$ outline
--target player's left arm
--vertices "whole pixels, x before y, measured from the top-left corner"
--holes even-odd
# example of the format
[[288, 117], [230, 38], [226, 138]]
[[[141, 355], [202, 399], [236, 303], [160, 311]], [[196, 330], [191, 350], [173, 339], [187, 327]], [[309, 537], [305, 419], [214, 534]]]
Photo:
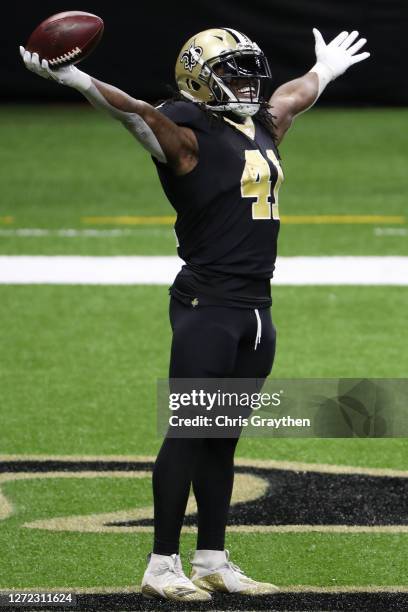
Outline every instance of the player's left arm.
[[315, 38], [316, 63], [307, 74], [284, 84], [276, 90], [269, 101], [276, 126], [276, 136], [279, 144], [283, 138], [296, 116], [308, 109], [313, 105], [328, 84], [342, 74], [352, 65], [369, 57], [371, 53], [367, 52], [356, 54], [366, 43], [366, 38], [358, 38], [359, 34], [356, 30], [350, 33], [342, 32], [326, 45], [320, 32], [315, 27], [313, 31]]

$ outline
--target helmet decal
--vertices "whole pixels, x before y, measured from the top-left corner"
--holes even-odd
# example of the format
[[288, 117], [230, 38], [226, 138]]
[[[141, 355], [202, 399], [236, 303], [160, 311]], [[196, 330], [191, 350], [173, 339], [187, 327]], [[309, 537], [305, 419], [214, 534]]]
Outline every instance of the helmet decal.
[[236, 30], [229, 28], [221, 28], [223, 29], [231, 34], [236, 42], [242, 44], [250, 44], [251, 42], [249, 38], [244, 34]]
[[194, 41], [187, 50], [184, 51], [180, 58], [180, 62], [184, 64], [185, 69], [192, 72], [203, 52], [202, 47], [196, 46]]

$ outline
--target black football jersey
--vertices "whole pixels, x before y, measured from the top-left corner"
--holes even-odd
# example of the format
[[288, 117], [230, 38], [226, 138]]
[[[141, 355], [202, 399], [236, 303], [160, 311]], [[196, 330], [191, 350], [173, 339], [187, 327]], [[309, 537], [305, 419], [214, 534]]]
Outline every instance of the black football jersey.
[[251, 308], [269, 307], [271, 303], [270, 280], [273, 275], [276, 256], [279, 227], [278, 192], [283, 176], [279, 161], [279, 156], [270, 131], [255, 118], [247, 118], [242, 125], [228, 116], [214, 117], [194, 103], [181, 101], [169, 101], [158, 107], [160, 111], [179, 125], [193, 129], [198, 140], [199, 162], [188, 175], [176, 176], [166, 164], [155, 161], [161, 183], [167, 197], [177, 213], [175, 228], [178, 244], [178, 253], [185, 263], [170, 289], [170, 293], [185, 302], [195, 305], [221, 305]]

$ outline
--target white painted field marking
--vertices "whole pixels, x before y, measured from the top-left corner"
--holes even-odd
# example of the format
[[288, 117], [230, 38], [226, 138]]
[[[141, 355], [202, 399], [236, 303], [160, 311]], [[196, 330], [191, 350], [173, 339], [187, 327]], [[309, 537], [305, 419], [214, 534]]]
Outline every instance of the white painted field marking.
[[166, 228], [150, 226], [142, 226], [135, 229], [124, 228], [104, 229], [97, 229], [93, 228], [85, 229], [68, 228], [62, 229], [26, 228], [4, 229], [0, 228], [0, 237], [33, 238], [45, 238], [49, 237], [68, 238], [112, 238], [128, 236], [153, 235], [173, 235], [170, 228]]
[[[113, 256], [109, 257], [93, 256], [0, 256], [0, 284], [77, 284], [100, 285], [170, 285], [183, 263], [177, 256]], [[279, 257], [272, 285], [389, 285], [404, 286], [408, 285], [408, 257], [392, 256], [379, 257], [375, 256], [333, 256], [329, 257]]]
[[374, 228], [374, 235], [378, 237], [384, 237], [391, 236], [404, 237], [408, 236], [408, 228], [387, 228], [378, 227]]
[[397, 256], [323, 256], [321, 257], [282, 257], [277, 259], [276, 274], [273, 284], [292, 285], [408, 285], [408, 257]]
[[[137, 227], [131, 228], [126, 227], [124, 228], [118, 227], [110, 229], [103, 229], [91, 228], [87, 229], [69, 228], [58, 229], [40, 228], [10, 228], [4, 229], [0, 227], [0, 237], [31, 238], [31, 237], [40, 238], [56, 237], [61, 238], [113, 238], [126, 236], [155, 235], [169, 235], [172, 231], [170, 227], [164, 227], [171, 224], [164, 223], [156, 224], [147, 222], [143, 224], [133, 224]], [[396, 237], [403, 238], [408, 236], [408, 228], [402, 227], [374, 227], [373, 231], [374, 237]]]
[[0, 283], [21, 284], [74, 284], [107, 285], [136, 285], [140, 284], [157, 285], [165, 285], [170, 284], [180, 269], [183, 262], [179, 258], [172, 256], [115, 256], [111, 257], [89, 256], [1, 256], [0, 261]]

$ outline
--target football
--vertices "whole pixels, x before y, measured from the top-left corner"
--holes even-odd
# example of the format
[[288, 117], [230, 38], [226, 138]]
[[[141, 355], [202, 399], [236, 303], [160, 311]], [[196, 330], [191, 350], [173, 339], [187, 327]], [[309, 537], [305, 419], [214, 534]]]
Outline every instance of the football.
[[90, 13], [79, 11], [69, 11], [56, 14], [46, 19], [33, 31], [25, 48], [32, 53], [37, 52], [40, 58], [48, 60], [49, 66], [55, 69], [68, 64], [75, 64], [82, 60], [93, 51], [101, 39], [105, 25], [101, 18]]

